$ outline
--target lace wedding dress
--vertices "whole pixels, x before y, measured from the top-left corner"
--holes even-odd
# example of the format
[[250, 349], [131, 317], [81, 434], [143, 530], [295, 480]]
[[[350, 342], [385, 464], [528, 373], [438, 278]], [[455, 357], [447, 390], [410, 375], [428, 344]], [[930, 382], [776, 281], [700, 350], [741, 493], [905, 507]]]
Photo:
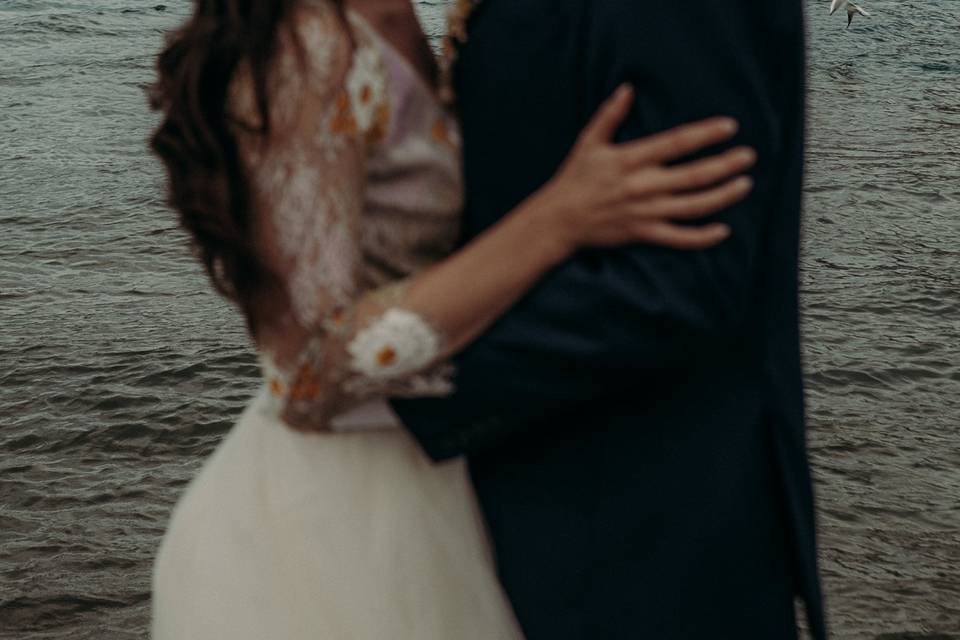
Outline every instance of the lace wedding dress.
[[298, 9], [292, 34], [283, 33], [267, 87], [271, 95], [270, 134], [262, 138], [249, 132], [258, 125], [249, 73], [242, 68], [233, 82], [230, 106], [258, 214], [254, 223], [260, 257], [279, 278], [275, 293], [263, 296], [256, 317], [269, 320], [259, 341], [266, 378], [262, 390], [189, 487], [175, 510], [155, 565], [152, 633], [155, 640], [485, 640], [521, 638], [496, 576], [484, 528], [462, 460], [433, 466], [402, 429], [301, 433], [287, 425], [325, 427], [337, 416], [369, 400], [386, 396], [440, 394], [449, 389], [449, 373], [442, 364], [443, 332], [407, 302], [405, 278], [448, 254], [454, 246], [462, 197], [456, 126], [415, 68], [357, 15], [348, 14], [349, 29], [327, 0], [315, 0]]

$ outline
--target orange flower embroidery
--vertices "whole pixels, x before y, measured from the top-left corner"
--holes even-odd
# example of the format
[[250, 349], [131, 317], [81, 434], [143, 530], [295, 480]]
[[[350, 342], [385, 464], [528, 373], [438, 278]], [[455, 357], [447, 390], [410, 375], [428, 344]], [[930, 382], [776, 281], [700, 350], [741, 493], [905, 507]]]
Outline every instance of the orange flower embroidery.
[[397, 358], [397, 352], [395, 348], [388, 345], [378, 352], [377, 359], [378, 364], [382, 367], [387, 367], [395, 363]]
[[353, 134], [357, 132], [357, 124], [350, 102], [350, 98], [346, 92], [342, 92], [338, 97], [335, 107], [336, 111], [331, 121], [330, 128], [333, 133], [344, 134]]
[[290, 399], [294, 401], [308, 401], [316, 399], [320, 396], [322, 385], [322, 380], [319, 374], [310, 363], [304, 363], [300, 368], [290, 391]]
[[283, 383], [277, 378], [275, 377], [270, 379], [269, 384], [270, 393], [277, 397], [282, 397], [284, 394], [284, 390]]

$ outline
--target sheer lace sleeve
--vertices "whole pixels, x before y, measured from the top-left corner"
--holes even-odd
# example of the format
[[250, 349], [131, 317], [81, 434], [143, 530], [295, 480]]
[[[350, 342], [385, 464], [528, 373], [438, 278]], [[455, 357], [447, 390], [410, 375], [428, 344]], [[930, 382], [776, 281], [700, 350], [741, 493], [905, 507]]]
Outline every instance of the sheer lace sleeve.
[[[385, 134], [390, 108], [381, 56], [360, 29], [349, 29], [328, 2], [318, 2], [301, 11], [292, 34], [282, 34], [268, 90], [271, 98], [270, 125], [268, 136], [238, 135], [257, 210], [255, 228], [261, 259], [282, 283], [268, 312], [263, 312], [257, 338], [264, 357], [270, 388], [280, 405], [284, 419], [298, 426], [323, 428], [332, 416], [373, 397], [438, 395], [449, 391], [449, 377], [438, 363], [444, 350], [442, 336], [426, 317], [405, 305], [406, 284], [400, 281], [380, 290], [363, 290], [361, 236], [368, 151]], [[255, 119], [250, 81], [240, 72], [232, 99], [238, 120]]]

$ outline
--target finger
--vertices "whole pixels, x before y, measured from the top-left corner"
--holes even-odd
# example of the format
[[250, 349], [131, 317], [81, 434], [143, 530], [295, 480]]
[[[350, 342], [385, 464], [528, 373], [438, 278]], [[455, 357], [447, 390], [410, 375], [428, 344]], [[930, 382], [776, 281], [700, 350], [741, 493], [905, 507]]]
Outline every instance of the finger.
[[666, 222], [658, 222], [656, 223], [646, 223], [637, 231], [637, 241], [682, 250], [699, 250], [709, 248], [718, 244], [730, 237], [731, 229], [726, 224], [716, 223], [699, 227], [683, 226]]
[[582, 139], [596, 143], [603, 143], [610, 142], [618, 129], [628, 114], [633, 104], [635, 92], [630, 84], [622, 84], [601, 106], [583, 131]]
[[746, 197], [753, 188], [753, 180], [747, 176], [741, 176], [712, 189], [695, 193], [678, 195], [666, 195], [641, 203], [636, 210], [638, 216], [649, 220], [661, 218], [666, 220], [689, 219], [703, 217], [725, 209]]
[[626, 161], [633, 166], [658, 162], [663, 163], [677, 159], [732, 138], [740, 128], [736, 120], [726, 117], [716, 117], [689, 124], [682, 125], [673, 129], [632, 142], [621, 145], [620, 149], [625, 155]]
[[[647, 172], [638, 177], [638, 193], [648, 193], [686, 191], [710, 186], [750, 168], [756, 163], [757, 155], [752, 148], [743, 146], [708, 158], [666, 168], [660, 168]], [[639, 184], [642, 179], [643, 185]]]

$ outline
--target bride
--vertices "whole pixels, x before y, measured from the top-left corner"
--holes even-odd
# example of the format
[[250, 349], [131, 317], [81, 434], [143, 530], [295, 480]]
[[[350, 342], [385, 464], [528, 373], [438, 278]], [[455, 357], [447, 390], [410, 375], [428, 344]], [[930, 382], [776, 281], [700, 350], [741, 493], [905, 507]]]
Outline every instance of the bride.
[[[748, 194], [750, 154], [735, 151], [684, 164], [671, 161], [732, 137], [736, 123], [719, 117], [630, 143], [614, 145], [611, 138], [633, 103], [632, 90], [624, 86], [598, 111], [553, 179], [477, 240], [455, 252], [462, 201], [457, 121], [444, 105], [434, 63], [408, 0], [196, 0], [194, 13], [161, 54], [153, 102], [164, 118], [151, 143], [168, 171], [170, 198], [215, 286], [242, 310], [263, 363], [264, 386], [178, 503], [157, 558], [154, 577], [153, 636], [157, 639], [361, 639], [460, 640], [522, 637], [500, 587], [463, 461], [433, 466], [401, 429], [337, 430], [338, 420], [375, 398], [444, 394], [453, 382], [447, 359], [477, 337], [547, 272], [580, 248], [646, 242], [685, 250], [713, 246], [730, 234], [726, 226], [676, 224], [726, 208]], [[366, 415], [366, 427], [388, 424], [387, 416]]]

